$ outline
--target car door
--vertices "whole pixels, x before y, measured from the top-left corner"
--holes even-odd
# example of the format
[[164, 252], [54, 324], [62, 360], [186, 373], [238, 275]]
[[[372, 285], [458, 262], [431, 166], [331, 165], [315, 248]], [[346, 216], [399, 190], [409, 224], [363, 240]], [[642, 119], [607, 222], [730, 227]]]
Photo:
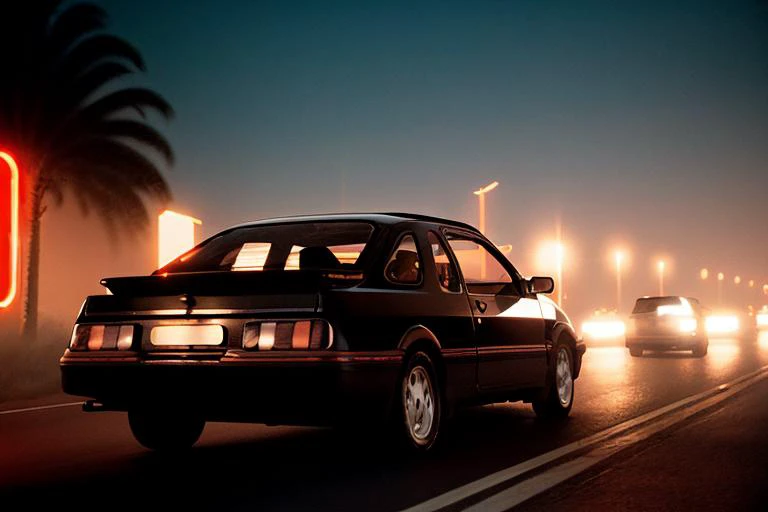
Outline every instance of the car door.
[[525, 282], [498, 250], [482, 238], [471, 233], [451, 230], [444, 234], [458, 263], [467, 292], [475, 323], [475, 333], [478, 352], [478, 384], [481, 389], [510, 388], [521, 388], [537, 386], [543, 381], [547, 366], [545, 338], [545, 324], [539, 303], [536, 297], [527, 293]]

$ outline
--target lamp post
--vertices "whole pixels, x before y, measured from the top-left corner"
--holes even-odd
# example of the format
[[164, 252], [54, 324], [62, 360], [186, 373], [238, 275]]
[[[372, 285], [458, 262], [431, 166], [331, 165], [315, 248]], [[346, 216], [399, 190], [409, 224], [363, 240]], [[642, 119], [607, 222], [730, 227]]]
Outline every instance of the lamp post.
[[664, 295], [664, 275], [666, 264], [664, 260], [659, 260], [657, 265], [659, 277], [659, 295], [662, 296]]
[[479, 199], [479, 229], [481, 233], [485, 234], [486, 224], [485, 199], [485, 195], [489, 192], [493, 190], [499, 185], [499, 181], [495, 181], [473, 192]]
[[722, 305], [722, 290], [723, 282], [725, 278], [724, 274], [720, 271], [717, 276], [718, 281], [717, 296], [718, 305]]
[[564, 296], [563, 276], [564, 254], [564, 248], [563, 244], [559, 240], [555, 244], [556, 266], [557, 279], [558, 287], [558, 305], [562, 307], [562, 303]]
[[[499, 185], [499, 181], [495, 181], [477, 190], [473, 191], [474, 194], [478, 196], [479, 202], [479, 231], [485, 235], [486, 227], [486, 218], [485, 195], [489, 192], [493, 190]], [[486, 265], [485, 254], [482, 248], [479, 248], [480, 262], [480, 273], [483, 280], [486, 276]]]
[[624, 255], [622, 251], [618, 250], [614, 253], [616, 268], [616, 308], [617, 314], [621, 309], [621, 272]]

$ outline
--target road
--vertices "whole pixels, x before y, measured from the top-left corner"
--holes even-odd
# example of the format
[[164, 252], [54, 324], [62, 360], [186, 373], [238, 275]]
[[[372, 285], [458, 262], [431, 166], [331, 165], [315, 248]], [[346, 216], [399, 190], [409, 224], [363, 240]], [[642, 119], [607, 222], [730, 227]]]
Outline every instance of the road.
[[200, 509], [239, 510], [399, 510], [593, 434], [614, 425], [742, 376], [768, 364], [768, 333], [763, 333], [757, 342], [747, 343], [734, 340], [711, 341], [708, 357], [700, 359], [683, 354], [661, 354], [632, 359], [624, 348], [590, 348], [585, 356], [583, 372], [576, 384], [576, 399], [570, 420], [560, 425], [537, 422], [529, 406], [522, 404], [505, 404], [475, 408], [458, 415], [450, 424], [440, 450], [423, 458], [395, 452], [375, 438], [366, 437], [364, 424], [344, 430], [231, 424], [209, 424], [197, 446], [184, 456], [164, 457], [144, 450], [132, 439], [124, 413], [85, 414], [76, 406], [32, 410], [0, 415], [0, 491], [3, 501], [24, 499], [25, 509], [55, 499], [59, 505], [75, 505], [79, 510], [103, 509], [105, 500], [119, 508], [164, 504]]

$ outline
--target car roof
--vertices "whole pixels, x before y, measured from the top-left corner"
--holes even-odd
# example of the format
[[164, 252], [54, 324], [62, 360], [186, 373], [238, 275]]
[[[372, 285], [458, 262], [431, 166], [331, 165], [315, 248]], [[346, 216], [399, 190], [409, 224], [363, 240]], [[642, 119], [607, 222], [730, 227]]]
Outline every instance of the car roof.
[[407, 221], [417, 221], [456, 227], [472, 231], [479, 234], [479, 230], [473, 226], [463, 222], [427, 215], [399, 212], [385, 212], [381, 213], [337, 213], [325, 214], [303, 215], [268, 218], [239, 224], [228, 229], [233, 229], [246, 227], [287, 223], [334, 221], [361, 221], [381, 225], [392, 225]]

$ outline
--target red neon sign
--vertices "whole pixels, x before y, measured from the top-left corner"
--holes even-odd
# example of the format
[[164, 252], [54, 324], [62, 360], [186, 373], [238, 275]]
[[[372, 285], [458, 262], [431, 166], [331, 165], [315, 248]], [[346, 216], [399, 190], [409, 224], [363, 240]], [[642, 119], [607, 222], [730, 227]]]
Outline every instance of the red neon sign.
[[17, 281], [19, 258], [19, 174], [18, 167], [14, 159], [7, 153], [0, 151], [0, 308], [6, 308], [14, 301], [17, 290]]

